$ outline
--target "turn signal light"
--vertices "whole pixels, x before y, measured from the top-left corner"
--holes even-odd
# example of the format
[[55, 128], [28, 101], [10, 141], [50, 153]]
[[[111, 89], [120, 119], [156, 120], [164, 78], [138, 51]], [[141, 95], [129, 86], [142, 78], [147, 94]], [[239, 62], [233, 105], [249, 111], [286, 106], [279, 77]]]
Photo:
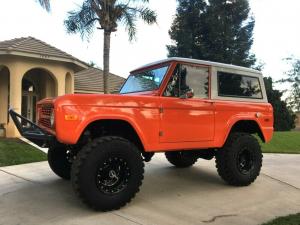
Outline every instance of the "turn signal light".
[[78, 119], [78, 116], [76, 115], [65, 115], [65, 120], [70, 121], [74, 121]]

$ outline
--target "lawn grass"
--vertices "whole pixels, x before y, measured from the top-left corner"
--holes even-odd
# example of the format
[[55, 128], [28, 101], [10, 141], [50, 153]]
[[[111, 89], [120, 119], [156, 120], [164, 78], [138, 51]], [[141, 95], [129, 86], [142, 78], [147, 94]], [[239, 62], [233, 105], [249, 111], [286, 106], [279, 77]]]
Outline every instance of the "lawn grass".
[[265, 153], [285, 153], [296, 154], [300, 154], [300, 132], [298, 131], [290, 131], [288, 132], [274, 132], [273, 138], [272, 138], [271, 142], [270, 142], [266, 144], [261, 142], [262, 150]]
[[35, 148], [17, 139], [6, 139], [0, 138], [0, 166], [5, 166], [21, 164], [34, 162], [43, 161], [47, 159], [47, 158], [46, 154]]
[[300, 225], [300, 213], [296, 214], [283, 217], [280, 217], [273, 220], [269, 222], [262, 224], [263, 225]]

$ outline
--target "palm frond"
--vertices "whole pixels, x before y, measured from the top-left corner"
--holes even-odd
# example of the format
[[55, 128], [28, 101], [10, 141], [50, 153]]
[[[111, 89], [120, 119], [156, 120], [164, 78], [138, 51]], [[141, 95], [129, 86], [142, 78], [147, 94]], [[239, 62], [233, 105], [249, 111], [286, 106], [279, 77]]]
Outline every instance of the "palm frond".
[[136, 28], [136, 15], [131, 13], [130, 12], [125, 10], [122, 17], [122, 21], [125, 26], [126, 31], [128, 32], [129, 40], [131, 41], [135, 38], [137, 29]]
[[138, 8], [135, 8], [134, 11], [138, 12], [140, 17], [148, 24], [152, 24], [157, 22], [156, 21], [157, 16], [155, 12], [155, 11], [152, 10], [146, 7], [142, 7]]
[[122, 13], [119, 19], [125, 26], [125, 27], [128, 32], [130, 42], [131, 41], [135, 38], [136, 32], [136, 24], [137, 18], [141, 18], [142, 20], [148, 24], [151, 24], [156, 23], [156, 19], [157, 17], [156, 13], [152, 10], [146, 7], [136, 7], [128, 6], [128, 4], [121, 4], [118, 6], [122, 8]]
[[129, 6], [131, 3], [149, 3], [149, 0], [127, 0]]
[[93, 33], [95, 22], [99, 21], [99, 19], [96, 14], [92, 7], [92, 6], [89, 0], [85, 0], [82, 5], [78, 10], [76, 10], [68, 12], [68, 17], [64, 22], [66, 28], [68, 33], [80, 33], [82, 38], [86, 37], [89, 38], [89, 36]]
[[124, 24], [129, 36], [129, 40], [133, 40], [136, 34], [137, 29], [136, 24], [137, 19], [140, 18], [148, 24], [156, 23], [157, 16], [155, 12], [144, 5], [150, 1], [148, 0], [84, 0], [83, 4], [79, 8], [78, 10], [72, 11], [68, 13], [68, 17], [65, 21], [65, 25], [69, 33], [80, 33], [82, 37], [86, 36], [88, 37], [92, 33], [95, 22], [99, 22], [101, 28], [108, 32], [115, 32], [119, 22]]
[[38, 0], [40, 5], [49, 12], [51, 9], [50, 4], [50, 0]]

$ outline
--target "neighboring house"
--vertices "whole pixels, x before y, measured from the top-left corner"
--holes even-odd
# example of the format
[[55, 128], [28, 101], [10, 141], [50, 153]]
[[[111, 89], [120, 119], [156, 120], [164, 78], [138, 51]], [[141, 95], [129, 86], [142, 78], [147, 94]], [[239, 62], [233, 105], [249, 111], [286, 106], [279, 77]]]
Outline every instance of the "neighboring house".
[[[88, 64], [46, 43], [32, 37], [18, 38], [6, 41], [0, 42], [0, 135], [8, 137], [15, 137], [19, 135], [13, 123], [7, 113], [9, 106], [13, 108], [19, 113], [30, 120], [35, 121], [36, 114], [35, 105], [37, 101], [47, 97], [55, 97], [66, 94], [77, 93], [103, 93], [102, 71], [94, 68], [90, 68]], [[124, 78], [111, 74], [109, 77], [109, 90], [113, 92], [118, 89], [124, 81]]]
[[[104, 92], [103, 81], [103, 71], [99, 69], [95, 68], [88, 68], [88, 69], [75, 73], [75, 93], [102, 93]], [[114, 93], [119, 91], [120, 87], [122, 86], [125, 81], [125, 79], [119, 76], [112, 74], [108, 77], [108, 90], [110, 93]]]

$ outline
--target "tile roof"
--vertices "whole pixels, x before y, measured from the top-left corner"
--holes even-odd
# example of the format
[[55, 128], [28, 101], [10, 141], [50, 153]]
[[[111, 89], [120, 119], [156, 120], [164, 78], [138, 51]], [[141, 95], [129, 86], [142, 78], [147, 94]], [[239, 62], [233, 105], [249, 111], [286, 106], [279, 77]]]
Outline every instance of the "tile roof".
[[[83, 62], [69, 54], [42, 41], [32, 37], [23, 37], [21, 38], [17, 38], [0, 42], [0, 53], [5, 52], [1, 54], [14, 54], [14, 52], [28, 53], [38, 55], [40, 59], [40, 57], [44, 55], [46, 60], [49, 57], [54, 57], [60, 59], [64, 59], [70, 62], [79, 62], [81, 68], [87, 68], [79, 72], [75, 73], [75, 92], [80, 93], [80, 92], [95, 93], [104, 92], [103, 83], [103, 71], [99, 69], [93, 68], [88, 68], [87, 64]], [[109, 87], [109, 92], [113, 92], [118, 91], [122, 84], [124, 83], [125, 79], [119, 76], [110, 73], [108, 81]]]
[[8, 55], [12, 52], [19, 52], [23, 53], [36, 54], [41, 56], [45, 56], [45, 59], [50, 56], [50, 57], [54, 57], [67, 59], [72, 61], [76, 61], [82, 64], [86, 65], [87, 64], [83, 62], [69, 54], [63, 51], [44, 42], [33, 37], [20, 37], [22, 38], [17, 38], [0, 42], [0, 51], [5, 51]]
[[[88, 69], [75, 73], [75, 92], [78, 93], [82, 92], [95, 93], [104, 92], [103, 81], [103, 71], [99, 69], [95, 68], [88, 68]], [[110, 74], [108, 78], [108, 83], [109, 91], [110, 93], [118, 91], [119, 89], [125, 81], [126, 79], [116, 75], [112, 74]]]

